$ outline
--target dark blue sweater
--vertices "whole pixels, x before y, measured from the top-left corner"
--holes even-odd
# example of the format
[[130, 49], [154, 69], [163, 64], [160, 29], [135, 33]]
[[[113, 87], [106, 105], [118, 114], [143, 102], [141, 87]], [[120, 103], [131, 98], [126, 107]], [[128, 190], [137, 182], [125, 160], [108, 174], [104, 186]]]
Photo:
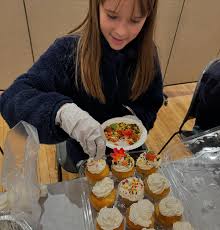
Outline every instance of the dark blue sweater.
[[83, 89], [77, 90], [75, 83], [75, 52], [77, 45], [78, 37], [74, 36], [68, 36], [56, 40], [31, 68], [24, 74], [17, 78], [11, 86], [4, 92], [0, 98], [0, 112], [11, 128], [22, 119], [36, 127], [39, 133], [40, 142], [52, 144], [66, 140], [68, 136], [62, 129], [55, 125], [55, 119], [58, 109], [64, 104], [68, 102], [76, 103], [80, 108], [86, 111], [95, 119], [101, 123], [110, 118], [125, 115], [130, 113], [121, 105], [129, 105], [133, 110], [148, 130], [152, 128], [158, 111], [162, 104], [163, 100], [161, 71], [158, 62], [155, 77], [146, 93], [133, 102], [129, 99], [129, 95], [131, 88], [131, 78], [136, 64], [137, 56], [137, 44], [133, 42], [121, 51], [117, 52], [111, 49], [106, 41], [102, 39], [102, 52], [103, 54], [101, 62], [100, 75], [102, 81], [104, 93], [106, 97], [106, 104], [102, 104], [96, 99], [87, 95]]

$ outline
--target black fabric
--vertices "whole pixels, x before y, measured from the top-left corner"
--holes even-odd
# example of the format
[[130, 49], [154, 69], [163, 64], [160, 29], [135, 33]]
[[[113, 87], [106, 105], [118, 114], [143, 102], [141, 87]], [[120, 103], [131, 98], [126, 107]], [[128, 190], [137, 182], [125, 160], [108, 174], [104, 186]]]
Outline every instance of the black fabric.
[[220, 61], [218, 61], [210, 66], [210, 68], [205, 72], [203, 77], [202, 77], [198, 93], [198, 100], [196, 108], [196, 125], [200, 127], [203, 130], [207, 130], [220, 125]]

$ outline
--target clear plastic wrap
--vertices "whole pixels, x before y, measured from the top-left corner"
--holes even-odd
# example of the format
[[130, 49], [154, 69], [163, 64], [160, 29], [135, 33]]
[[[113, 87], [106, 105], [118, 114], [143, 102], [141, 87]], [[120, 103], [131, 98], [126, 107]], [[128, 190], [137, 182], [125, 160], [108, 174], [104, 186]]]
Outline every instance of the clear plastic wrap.
[[71, 230], [75, 229], [80, 230], [95, 230], [92, 209], [88, 200], [89, 188], [87, 180], [84, 178], [80, 178], [72, 181], [65, 181], [60, 183], [48, 185], [48, 196], [40, 199], [40, 203], [43, 211], [40, 221], [40, 229], [45, 230], [61, 230], [59, 229]]
[[[184, 212], [183, 219], [191, 223], [195, 230], [220, 230], [220, 149], [220, 127], [216, 128], [184, 140], [182, 143], [172, 146], [163, 154], [163, 163], [159, 171], [169, 179], [171, 186], [171, 193], [182, 201], [184, 208]], [[117, 200], [116, 205], [123, 213], [125, 208], [121, 205], [119, 200]], [[164, 228], [158, 225], [154, 228], [157, 230], [163, 230]]]
[[[171, 186], [171, 193], [182, 201], [184, 208], [184, 214], [183, 218], [191, 223], [195, 230], [220, 230], [220, 147], [220, 129], [215, 129], [186, 140], [182, 144], [171, 146], [164, 155], [164, 161], [159, 171], [164, 174], [169, 179]], [[59, 230], [65, 227], [65, 230], [70, 230], [74, 229], [83, 230], [94, 230], [96, 221], [97, 212], [91, 206], [88, 198], [91, 188], [84, 176], [76, 180], [60, 183], [53, 185], [48, 185], [48, 197], [41, 200], [41, 204], [44, 211], [42, 215], [41, 222], [42, 230]], [[125, 207], [118, 198], [115, 204], [125, 215]], [[165, 230], [158, 225], [154, 228], [157, 230]], [[82, 176], [85, 168], [85, 163], [81, 169]], [[117, 181], [114, 186], [117, 188]]]
[[[164, 158], [166, 161], [161, 168], [161, 171], [169, 178], [174, 195], [182, 200], [185, 209], [184, 218], [191, 222], [195, 229], [202, 230], [220, 230], [220, 150], [220, 130], [218, 126], [217, 128], [210, 130], [190, 138], [184, 140], [184, 142], [178, 145], [173, 146], [165, 152]], [[176, 159], [177, 155], [181, 155], [182, 158]], [[193, 153], [190, 157], [189, 153]]]
[[37, 131], [34, 127], [25, 122], [22, 121], [9, 131], [7, 135], [4, 147], [4, 158], [2, 176], [2, 183], [7, 192], [7, 207], [4, 208], [4, 212], [1, 213], [1, 220], [5, 218], [3, 214], [6, 214], [17, 221], [26, 223], [31, 229], [37, 229], [37, 227], [41, 212], [40, 206], [38, 202], [40, 195], [40, 191], [37, 179], [37, 162], [39, 147], [39, 143]]

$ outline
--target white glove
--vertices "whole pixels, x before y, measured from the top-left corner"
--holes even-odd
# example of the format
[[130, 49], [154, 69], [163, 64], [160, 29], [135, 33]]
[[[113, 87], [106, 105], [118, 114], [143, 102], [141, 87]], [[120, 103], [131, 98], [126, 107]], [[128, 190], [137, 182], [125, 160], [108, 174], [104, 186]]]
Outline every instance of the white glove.
[[98, 122], [85, 111], [79, 108], [76, 104], [72, 103], [65, 103], [58, 111], [56, 117], [56, 124], [60, 126], [69, 136], [78, 141], [81, 145], [85, 153], [92, 157], [96, 159], [101, 159], [105, 154], [106, 145], [105, 142], [104, 133], [101, 126], [99, 122]]

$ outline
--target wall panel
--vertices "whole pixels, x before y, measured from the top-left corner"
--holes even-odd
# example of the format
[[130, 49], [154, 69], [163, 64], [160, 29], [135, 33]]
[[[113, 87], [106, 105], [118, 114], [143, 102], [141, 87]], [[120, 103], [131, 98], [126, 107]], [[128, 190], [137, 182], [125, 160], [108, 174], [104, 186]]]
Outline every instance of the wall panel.
[[0, 26], [1, 30], [0, 47], [1, 52], [0, 53], [0, 89], [6, 89], [13, 81], [16, 77], [28, 69], [33, 63], [32, 58], [30, 45], [27, 26], [26, 21], [25, 13], [23, 3], [24, 2], [20, 0], [18, 1], [14, 1], [2, 0], [0, 8]]
[[56, 0], [25, 0], [30, 28], [31, 38], [32, 38], [33, 50], [35, 58], [36, 59], [42, 54], [55, 39], [57, 37], [64, 35], [80, 23], [84, 18], [86, 14], [88, 6], [88, 0], [62, 0], [64, 1]]
[[220, 28], [219, 24], [220, 18], [220, 0], [212, 0], [210, 5], [210, 1], [204, 0], [186, 0], [181, 20], [179, 25], [177, 34], [169, 64], [165, 78], [165, 84], [175, 84], [179, 83], [196, 81], [200, 75], [201, 72], [209, 61], [215, 58], [217, 53], [218, 53], [220, 40]]
[[155, 34], [155, 41], [158, 48], [159, 58], [160, 56], [161, 67], [164, 75], [165, 71], [167, 65], [170, 52], [174, 38], [175, 34], [178, 24], [178, 20], [180, 16], [181, 10], [183, 4], [183, 0], [162, 0], [158, 2], [158, 11], [156, 27]]

